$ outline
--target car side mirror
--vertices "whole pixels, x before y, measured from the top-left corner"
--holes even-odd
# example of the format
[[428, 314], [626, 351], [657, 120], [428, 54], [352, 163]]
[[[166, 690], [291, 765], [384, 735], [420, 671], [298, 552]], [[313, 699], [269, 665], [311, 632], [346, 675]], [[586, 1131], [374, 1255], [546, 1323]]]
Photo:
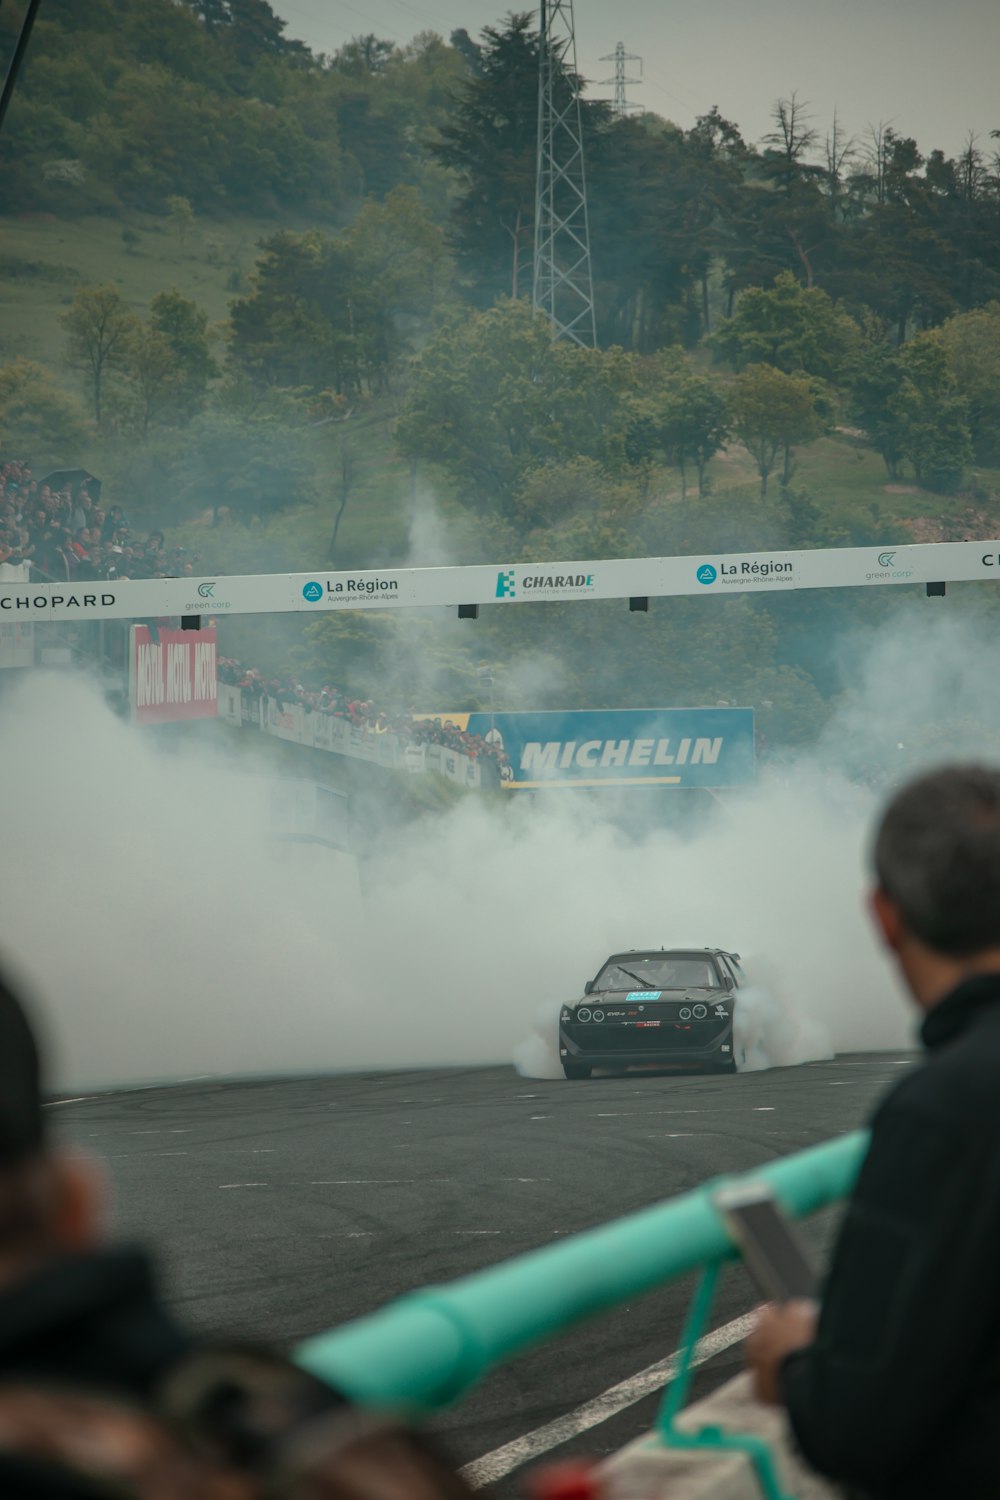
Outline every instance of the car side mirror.
[[732, 991], [734, 987], [734, 981], [730, 975], [724, 975], [724, 985], [727, 990]]
[[594, 981], [589, 979], [585, 982], [584, 991], [585, 995], [588, 995], [592, 993], [594, 988]]

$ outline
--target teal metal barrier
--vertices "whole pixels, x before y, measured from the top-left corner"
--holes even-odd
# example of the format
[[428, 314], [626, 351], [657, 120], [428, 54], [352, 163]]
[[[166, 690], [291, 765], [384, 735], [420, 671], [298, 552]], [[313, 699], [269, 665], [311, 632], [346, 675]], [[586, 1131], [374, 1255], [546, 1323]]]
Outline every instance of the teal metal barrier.
[[[303, 1343], [295, 1356], [302, 1365], [363, 1403], [427, 1412], [455, 1400], [495, 1366], [583, 1321], [694, 1270], [733, 1258], [735, 1249], [709, 1198], [720, 1179], [676, 1198], [442, 1286], [420, 1288], [375, 1313]], [[857, 1132], [757, 1168], [745, 1177], [768, 1181], [788, 1215], [799, 1218], [837, 1201], [850, 1191], [867, 1148], [867, 1133]]]

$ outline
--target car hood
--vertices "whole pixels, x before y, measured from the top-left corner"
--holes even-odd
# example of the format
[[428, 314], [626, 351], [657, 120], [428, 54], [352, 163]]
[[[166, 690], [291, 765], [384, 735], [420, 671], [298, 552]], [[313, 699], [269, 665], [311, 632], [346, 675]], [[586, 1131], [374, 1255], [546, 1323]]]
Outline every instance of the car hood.
[[593, 1005], [615, 1003], [691, 1002], [713, 1004], [728, 1002], [732, 997], [732, 992], [709, 987], [690, 987], [679, 989], [669, 989], [644, 991], [632, 990], [593, 991], [574, 1003]]

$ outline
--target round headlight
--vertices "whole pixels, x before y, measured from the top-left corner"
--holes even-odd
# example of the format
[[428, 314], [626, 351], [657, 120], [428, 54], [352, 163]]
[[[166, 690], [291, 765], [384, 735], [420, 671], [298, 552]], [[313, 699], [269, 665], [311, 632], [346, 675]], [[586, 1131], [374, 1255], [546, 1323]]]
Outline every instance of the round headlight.
[[582, 1023], [588, 1023], [591, 1019], [591, 1012], [589, 1008], [585, 1007], [581, 1007], [576, 1012], [576, 1019]]
[[698, 1003], [693, 1008], [692, 1014], [695, 1019], [705, 1019], [708, 1013], [707, 1008], [703, 1003]]
[[682, 1007], [679, 1011], [679, 1017], [681, 1021], [689, 1021], [692, 1017], [691, 1009], [687, 1007]]
[[603, 1022], [605, 1018], [605, 1013], [599, 1009], [595, 1009], [593, 1012], [593, 1022], [598, 1023]]

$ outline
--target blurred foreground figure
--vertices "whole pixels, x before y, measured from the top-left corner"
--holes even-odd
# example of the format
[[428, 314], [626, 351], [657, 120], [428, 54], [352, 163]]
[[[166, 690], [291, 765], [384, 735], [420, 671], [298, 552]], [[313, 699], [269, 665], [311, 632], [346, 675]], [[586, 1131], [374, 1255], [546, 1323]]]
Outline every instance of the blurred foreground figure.
[[293, 1500], [469, 1500], [469, 1490], [429, 1444], [402, 1426], [353, 1408], [337, 1393], [267, 1350], [197, 1338], [173, 1320], [157, 1295], [148, 1261], [142, 1251], [105, 1248], [101, 1245], [104, 1191], [93, 1165], [47, 1142], [42, 1107], [39, 1056], [32, 1030], [20, 1002], [0, 975], [0, 1497], [4, 1500]]
[[874, 846], [876, 888], [870, 900], [875, 922], [923, 1019], [921, 1034], [928, 1058], [903, 1076], [874, 1115], [870, 1150], [847, 1210], [819, 1310], [804, 1302], [763, 1309], [746, 1351], [760, 1397], [786, 1406], [798, 1444], [814, 1468], [875, 1500], [995, 1500], [1000, 1493], [1000, 856], [1000, 771], [961, 766], [927, 775], [900, 791], [885, 811]]

